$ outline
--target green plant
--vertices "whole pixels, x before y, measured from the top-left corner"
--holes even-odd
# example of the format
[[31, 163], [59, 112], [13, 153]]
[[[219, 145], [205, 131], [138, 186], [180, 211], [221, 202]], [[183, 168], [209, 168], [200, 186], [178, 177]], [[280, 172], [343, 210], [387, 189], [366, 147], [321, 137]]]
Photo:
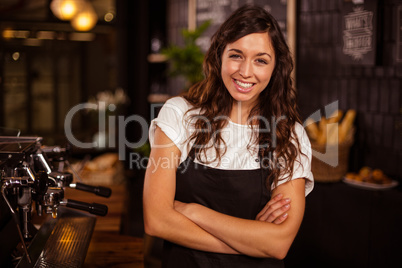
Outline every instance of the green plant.
[[187, 81], [188, 87], [194, 84], [203, 79], [203, 72], [202, 65], [204, 57], [204, 54], [201, 49], [196, 43], [196, 41], [205, 31], [210, 25], [212, 21], [207, 21], [194, 30], [183, 29], [181, 33], [184, 40], [184, 46], [180, 47], [176, 45], [172, 45], [162, 50], [162, 54], [164, 54], [171, 63], [169, 75], [174, 76], [183, 76]]

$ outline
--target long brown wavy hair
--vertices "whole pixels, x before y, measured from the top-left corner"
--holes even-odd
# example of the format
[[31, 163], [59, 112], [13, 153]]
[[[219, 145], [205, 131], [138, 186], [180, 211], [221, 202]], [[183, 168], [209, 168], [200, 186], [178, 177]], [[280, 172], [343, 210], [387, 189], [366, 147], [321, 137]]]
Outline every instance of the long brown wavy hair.
[[[193, 115], [195, 131], [189, 139], [194, 141], [194, 149], [198, 160], [201, 161], [201, 153], [205, 156], [208, 149], [214, 148], [218, 159], [225, 153], [225, 143], [221, 136], [221, 129], [226, 126], [234, 101], [225, 86], [221, 76], [222, 55], [226, 46], [249, 34], [256, 33], [268, 33], [273, 46], [276, 58], [275, 68], [269, 83], [265, 89], [261, 92], [257, 102], [249, 114], [249, 119], [257, 118], [257, 129], [270, 129], [271, 131], [258, 131], [252, 142], [258, 146], [258, 154], [262, 164], [271, 170], [267, 179], [267, 186], [272, 183], [277, 184], [280, 176], [284, 179], [290, 179], [293, 174], [293, 169], [297, 156], [300, 151], [300, 146], [295, 133], [295, 123], [300, 121], [296, 99], [296, 92], [292, 85], [291, 73], [293, 69], [293, 61], [288, 47], [277, 22], [274, 17], [262, 8], [257, 6], [245, 5], [236, 10], [220, 27], [212, 37], [210, 47], [205, 56], [203, 64], [205, 79], [191, 87], [184, 97], [193, 105], [193, 109], [200, 109], [200, 114]], [[255, 127], [256, 120], [249, 120], [250, 127]], [[274, 123], [267, 126], [267, 122]]]

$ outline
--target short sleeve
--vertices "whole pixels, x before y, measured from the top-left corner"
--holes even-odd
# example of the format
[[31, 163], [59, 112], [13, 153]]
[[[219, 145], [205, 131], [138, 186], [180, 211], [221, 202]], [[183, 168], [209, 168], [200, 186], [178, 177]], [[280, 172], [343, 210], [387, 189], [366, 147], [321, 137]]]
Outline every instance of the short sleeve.
[[[312, 153], [310, 141], [308, 137], [306, 132], [301, 124], [296, 123], [295, 128], [296, 135], [300, 145], [301, 152], [298, 156], [294, 164], [292, 180], [300, 178], [305, 178], [305, 197], [313, 190], [314, 186], [314, 178], [311, 169], [311, 163]], [[286, 180], [279, 180], [278, 185], [286, 182]]]
[[153, 120], [151, 122], [149, 130], [149, 141], [152, 148], [154, 145], [154, 137], [156, 126], [158, 126], [177, 147], [178, 147], [182, 154], [182, 159], [187, 157], [186, 148], [186, 142], [188, 139], [188, 129], [185, 124], [185, 117], [186, 113], [190, 107], [186, 100], [181, 97], [175, 97], [168, 100], [162, 107], [157, 117]]

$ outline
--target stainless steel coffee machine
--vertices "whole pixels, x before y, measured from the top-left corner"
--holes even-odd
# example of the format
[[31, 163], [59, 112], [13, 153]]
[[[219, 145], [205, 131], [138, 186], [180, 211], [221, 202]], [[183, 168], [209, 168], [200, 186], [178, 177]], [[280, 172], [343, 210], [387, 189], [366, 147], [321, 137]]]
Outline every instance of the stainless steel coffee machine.
[[[68, 149], [57, 146], [43, 146], [41, 137], [4, 137], [0, 138], [0, 187], [1, 191], [0, 206], [0, 267], [82, 267], [96, 220], [94, 215], [103, 216], [107, 214], [108, 207], [102, 204], [81, 202], [77, 200], [65, 199], [64, 192], [66, 187], [89, 192], [100, 196], [107, 197], [111, 196], [111, 189], [104, 187], [98, 187], [74, 181], [73, 173], [66, 172], [66, 164], [69, 165], [68, 158]], [[47, 214], [49, 215], [43, 224], [37, 226], [32, 223], [32, 218], [35, 214], [40, 217]]]

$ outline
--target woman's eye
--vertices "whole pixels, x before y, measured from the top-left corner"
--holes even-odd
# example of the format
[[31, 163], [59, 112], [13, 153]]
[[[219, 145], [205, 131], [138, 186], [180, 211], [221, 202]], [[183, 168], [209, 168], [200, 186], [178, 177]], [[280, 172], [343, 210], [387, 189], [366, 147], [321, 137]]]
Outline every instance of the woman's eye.
[[238, 59], [242, 57], [238, 54], [233, 54], [229, 56], [229, 58]]
[[257, 62], [263, 64], [268, 64], [268, 62], [266, 60], [262, 59], [257, 59]]

